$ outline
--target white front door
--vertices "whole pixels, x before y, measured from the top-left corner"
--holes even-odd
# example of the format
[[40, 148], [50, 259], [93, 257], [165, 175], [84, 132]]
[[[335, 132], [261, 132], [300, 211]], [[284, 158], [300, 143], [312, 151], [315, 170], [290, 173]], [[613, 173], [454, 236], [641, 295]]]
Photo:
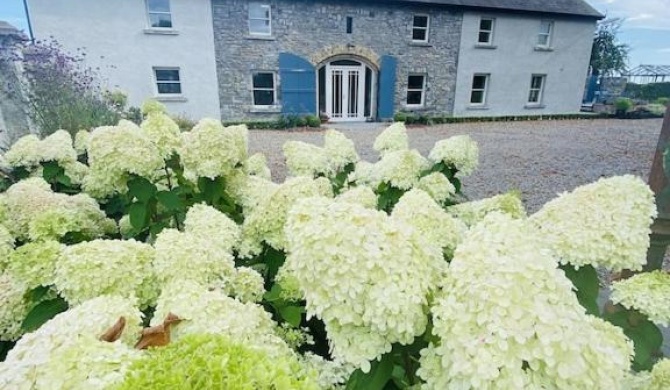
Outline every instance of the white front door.
[[366, 74], [364, 65], [356, 66], [337, 66], [328, 64], [326, 67], [326, 113], [333, 122], [344, 121], [360, 121], [365, 120], [364, 114], [365, 104], [365, 76]]

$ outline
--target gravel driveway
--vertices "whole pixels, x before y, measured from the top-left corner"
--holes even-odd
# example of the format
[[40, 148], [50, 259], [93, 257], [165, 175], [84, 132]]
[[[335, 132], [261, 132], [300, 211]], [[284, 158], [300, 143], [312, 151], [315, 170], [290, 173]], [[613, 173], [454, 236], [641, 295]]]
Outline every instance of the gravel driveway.
[[[410, 127], [408, 131], [411, 147], [418, 149], [425, 157], [436, 141], [458, 134], [468, 134], [479, 143], [480, 151], [480, 166], [474, 174], [464, 180], [464, 192], [471, 200], [495, 195], [513, 189], [520, 189], [529, 212], [534, 212], [558, 193], [596, 180], [601, 177], [623, 174], [635, 174], [647, 179], [662, 123], [662, 119], [640, 120], [602, 120], [587, 120], [469, 123], [423, 127]], [[249, 139], [251, 153], [262, 152], [267, 156], [275, 181], [282, 181], [286, 175], [281, 147], [286, 140], [299, 140], [323, 146], [323, 133], [319, 131], [275, 131], [259, 130], [250, 132]], [[386, 124], [373, 124], [332, 125], [353, 140], [361, 157], [369, 161], [377, 161], [378, 155], [372, 148], [376, 136], [385, 128]]]

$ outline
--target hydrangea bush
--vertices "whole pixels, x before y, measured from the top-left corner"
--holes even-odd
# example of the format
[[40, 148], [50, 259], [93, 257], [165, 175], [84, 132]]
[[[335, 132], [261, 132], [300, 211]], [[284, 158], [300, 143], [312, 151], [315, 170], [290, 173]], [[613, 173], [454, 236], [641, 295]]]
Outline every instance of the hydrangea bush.
[[326, 130], [322, 146], [290, 141], [283, 146], [290, 178], [274, 184], [263, 154], [248, 155], [247, 128], [204, 118], [190, 131], [182, 132], [157, 101], [145, 103], [141, 126], [123, 120], [116, 125], [80, 131], [74, 139], [60, 131], [41, 141], [32, 135], [18, 141], [4, 156], [6, 167], [0, 193], [0, 388], [7, 389], [379, 389], [660, 389], [668, 386], [668, 364], [659, 353], [662, 337], [657, 326], [670, 322], [670, 277], [658, 270], [614, 283], [612, 302], [598, 306], [599, 284], [596, 269], [640, 271], [645, 265], [651, 223], [656, 213], [652, 192], [638, 177], [606, 178], [562, 195], [529, 217], [517, 192], [479, 200], [465, 198], [460, 180], [477, 169], [478, 145], [466, 135], [438, 141], [427, 157], [411, 148], [405, 124], [396, 122], [379, 135], [373, 146], [380, 156], [377, 161], [361, 161], [352, 141], [339, 131]]

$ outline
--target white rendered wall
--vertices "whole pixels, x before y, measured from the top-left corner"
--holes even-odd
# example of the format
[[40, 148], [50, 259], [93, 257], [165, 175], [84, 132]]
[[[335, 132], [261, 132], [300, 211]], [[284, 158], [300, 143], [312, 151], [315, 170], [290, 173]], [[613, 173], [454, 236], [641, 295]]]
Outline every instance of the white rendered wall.
[[[535, 49], [542, 18], [526, 15], [466, 12], [464, 16], [458, 65], [455, 100], [454, 116], [534, 115], [574, 113], [579, 111], [583, 94], [596, 22], [592, 19], [576, 19], [546, 18], [555, 21], [551, 44], [551, 51], [539, 51]], [[474, 73], [490, 73], [485, 109], [475, 109], [470, 103], [470, 93]], [[535, 108], [526, 107], [532, 74], [547, 74], [542, 103], [543, 108]], [[494, 49], [476, 47], [481, 16], [496, 18], [493, 41]]]
[[88, 65], [98, 67], [109, 89], [118, 89], [128, 94], [130, 105], [139, 106], [147, 98], [158, 96], [152, 67], [179, 67], [182, 86], [182, 99], [160, 99], [172, 114], [186, 115], [192, 119], [207, 117], [220, 118], [220, 112], [213, 37], [213, 27], [210, 0], [170, 0], [174, 34], [149, 34], [147, 13], [144, 0], [28, 0], [29, 9], [35, 37], [38, 41], [53, 36], [67, 49], [73, 51], [79, 48], [85, 49]]

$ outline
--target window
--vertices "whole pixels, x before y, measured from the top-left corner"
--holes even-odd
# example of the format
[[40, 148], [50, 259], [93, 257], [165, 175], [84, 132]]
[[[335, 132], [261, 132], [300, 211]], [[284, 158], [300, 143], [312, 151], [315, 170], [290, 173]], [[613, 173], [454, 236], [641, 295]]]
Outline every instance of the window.
[[353, 29], [353, 18], [351, 17], [346, 17], [346, 32], [347, 34], [351, 34]]
[[173, 28], [172, 19], [170, 9], [170, 4], [169, 0], [146, 0], [147, 14], [148, 14], [149, 24], [151, 28]]
[[271, 8], [269, 4], [249, 3], [249, 33], [252, 35], [271, 35]]
[[425, 99], [425, 82], [426, 78], [425, 75], [409, 75], [408, 78], [407, 96], [406, 101], [406, 105], [411, 106], [420, 106], [424, 105]]
[[543, 20], [540, 25], [540, 32], [539, 30], [537, 45], [543, 47], [549, 47], [551, 43], [551, 38], [553, 30], [553, 22], [549, 21]]
[[253, 104], [256, 106], [271, 106], [275, 104], [275, 86], [274, 73], [270, 72], [258, 72], [253, 74]]
[[475, 74], [473, 77], [471, 95], [470, 103], [478, 105], [484, 105], [485, 103], [487, 87], [488, 83], [489, 75], [485, 74]]
[[428, 42], [429, 20], [429, 15], [414, 15], [413, 17], [412, 40], [416, 42]]
[[154, 68], [154, 73], [156, 81], [158, 95], [174, 95], [181, 94], [182, 92], [179, 68]]
[[489, 18], [482, 18], [479, 25], [478, 42], [480, 44], [490, 45], [493, 41], [493, 32], [495, 21], [495, 19]]
[[543, 90], [545, 82], [545, 75], [532, 75], [529, 93], [528, 102], [530, 104], [541, 104], [543, 95]]

